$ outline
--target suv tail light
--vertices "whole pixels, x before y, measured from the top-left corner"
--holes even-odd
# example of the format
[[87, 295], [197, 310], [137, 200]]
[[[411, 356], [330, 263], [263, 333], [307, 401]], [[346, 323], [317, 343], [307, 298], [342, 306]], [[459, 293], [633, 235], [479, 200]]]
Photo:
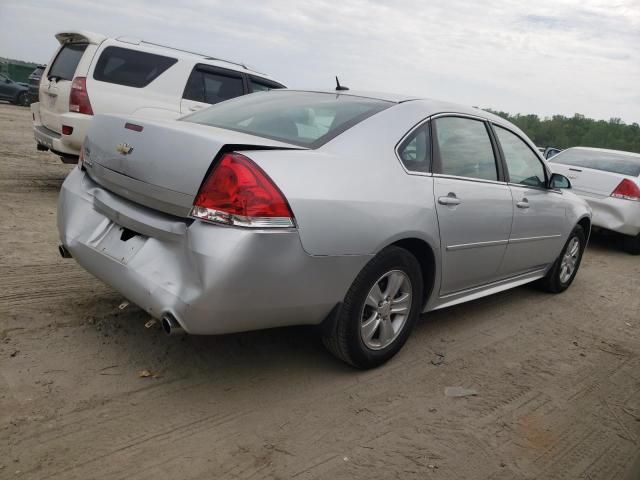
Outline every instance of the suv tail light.
[[86, 77], [77, 77], [73, 79], [69, 100], [69, 111], [79, 113], [90, 115], [93, 115], [93, 113], [86, 86]]
[[611, 194], [611, 197], [623, 199], [630, 200], [640, 201], [640, 188], [637, 184], [632, 181], [628, 179], [623, 179], [620, 183]]
[[238, 153], [225, 153], [204, 181], [196, 197], [191, 213], [192, 217], [211, 222], [247, 227], [263, 228], [276, 227], [291, 227], [295, 226], [293, 215], [286, 199], [278, 188], [262, 169], [248, 158]]

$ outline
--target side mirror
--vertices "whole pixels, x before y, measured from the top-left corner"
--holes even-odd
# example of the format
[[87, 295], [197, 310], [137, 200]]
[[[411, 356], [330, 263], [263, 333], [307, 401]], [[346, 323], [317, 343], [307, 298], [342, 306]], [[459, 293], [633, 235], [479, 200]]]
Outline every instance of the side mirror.
[[557, 173], [553, 173], [550, 178], [549, 183], [549, 188], [554, 189], [568, 189], [572, 188], [570, 180], [566, 176]]

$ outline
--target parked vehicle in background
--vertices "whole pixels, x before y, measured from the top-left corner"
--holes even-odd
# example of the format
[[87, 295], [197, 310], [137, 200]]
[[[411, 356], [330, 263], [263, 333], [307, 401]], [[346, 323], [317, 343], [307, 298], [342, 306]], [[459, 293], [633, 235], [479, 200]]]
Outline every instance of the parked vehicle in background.
[[567, 190], [571, 183], [561, 174], [552, 175], [528, 138], [510, 122], [477, 109], [410, 97], [337, 91], [323, 92], [276, 90], [233, 99], [176, 121], [146, 120], [114, 115], [98, 115], [90, 127], [79, 164], [64, 181], [59, 198], [58, 223], [63, 257], [73, 256], [79, 264], [160, 320], [168, 333], [219, 334], [296, 324], [321, 324], [326, 346], [338, 357], [357, 367], [373, 367], [391, 358], [403, 345], [420, 313], [446, 307], [535, 281], [550, 292], [562, 292], [574, 281], [591, 227], [588, 204]]
[[0, 100], [4, 100], [22, 106], [29, 106], [28, 95], [28, 85], [20, 82], [15, 82], [8, 77], [0, 73]]
[[29, 103], [34, 103], [39, 101], [39, 86], [42, 75], [47, 65], [38, 65], [34, 71], [29, 75], [28, 79], [28, 83]]
[[115, 113], [156, 118], [175, 118], [213, 104], [248, 93], [284, 87], [280, 83], [263, 74], [250, 69], [243, 64], [172, 48], [137, 39], [123, 38], [112, 39], [96, 33], [77, 31], [56, 34], [60, 45], [44, 73], [44, 77], [39, 86], [39, 102], [32, 105], [34, 132], [38, 149], [51, 151], [61, 156], [64, 162], [75, 163], [89, 124], [94, 114]]
[[575, 193], [585, 199], [593, 210], [593, 226], [619, 233], [624, 235], [624, 248], [632, 254], [640, 254], [640, 154], [613, 150], [581, 147], [574, 147], [563, 151], [551, 159], [550, 164], [553, 171], [568, 176], [571, 180]]

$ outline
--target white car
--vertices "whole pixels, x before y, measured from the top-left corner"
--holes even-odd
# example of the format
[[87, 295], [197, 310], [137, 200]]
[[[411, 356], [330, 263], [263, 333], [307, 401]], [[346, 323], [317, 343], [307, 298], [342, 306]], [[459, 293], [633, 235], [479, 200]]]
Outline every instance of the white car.
[[640, 254], [640, 154], [621, 151], [581, 147], [575, 147], [562, 151], [548, 160], [552, 171], [565, 175], [570, 179], [574, 193], [584, 198], [593, 210], [593, 226], [623, 234], [625, 250], [634, 254]]
[[31, 105], [34, 127], [34, 134], [39, 150], [48, 150], [60, 155], [64, 163], [76, 163], [89, 124], [94, 114], [105, 113], [123, 114], [149, 118], [172, 119], [218, 102], [249, 93], [284, 87], [281, 83], [264, 74], [252, 70], [242, 64], [130, 38], [111, 38], [95, 33], [80, 31], [71, 31], [55, 34], [60, 45], [42, 76], [39, 88], [39, 102]]

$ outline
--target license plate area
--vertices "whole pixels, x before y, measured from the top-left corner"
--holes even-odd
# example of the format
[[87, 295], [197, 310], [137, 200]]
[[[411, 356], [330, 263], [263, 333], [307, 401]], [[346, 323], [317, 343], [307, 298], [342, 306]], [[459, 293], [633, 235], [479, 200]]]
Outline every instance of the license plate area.
[[148, 237], [121, 226], [111, 221], [104, 234], [97, 244], [95, 248], [102, 253], [125, 265], [131, 261], [146, 242]]

